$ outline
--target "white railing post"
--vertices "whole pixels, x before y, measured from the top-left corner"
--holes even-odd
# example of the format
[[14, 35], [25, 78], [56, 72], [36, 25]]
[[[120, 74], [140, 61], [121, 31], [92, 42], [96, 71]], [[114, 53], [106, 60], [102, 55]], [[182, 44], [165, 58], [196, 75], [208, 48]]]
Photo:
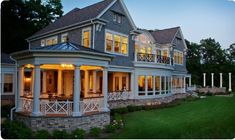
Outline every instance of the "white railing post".
[[220, 87], [221, 89], [223, 85], [222, 84], [222, 79], [223, 81], [222, 74], [221, 72], [220, 75]]
[[229, 92], [232, 92], [231, 83], [231, 73], [229, 73]]
[[206, 87], [206, 73], [203, 73], [203, 86]]
[[211, 87], [214, 87], [214, 73], [211, 73], [211, 81], [212, 79], [211, 84], [212, 84]]

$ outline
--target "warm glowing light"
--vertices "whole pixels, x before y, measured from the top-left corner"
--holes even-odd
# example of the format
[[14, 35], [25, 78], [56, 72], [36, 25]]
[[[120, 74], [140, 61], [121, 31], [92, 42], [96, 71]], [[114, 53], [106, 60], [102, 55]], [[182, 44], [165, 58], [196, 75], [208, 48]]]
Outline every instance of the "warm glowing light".
[[61, 67], [66, 68], [73, 68], [73, 65], [71, 64], [61, 64]]
[[25, 65], [26, 68], [33, 68], [33, 65], [29, 64]]
[[25, 78], [25, 79], [26, 82], [30, 82], [31, 80], [31, 78]]

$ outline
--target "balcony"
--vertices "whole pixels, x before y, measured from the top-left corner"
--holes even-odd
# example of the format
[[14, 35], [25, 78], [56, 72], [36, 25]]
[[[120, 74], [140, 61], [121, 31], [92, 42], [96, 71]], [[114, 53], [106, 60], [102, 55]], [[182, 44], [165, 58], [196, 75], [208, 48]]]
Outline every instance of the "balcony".
[[144, 62], [155, 63], [162, 64], [173, 65], [173, 60], [172, 58], [159, 55], [151, 54], [141, 53], [137, 53], [136, 56], [136, 61], [139, 62]]

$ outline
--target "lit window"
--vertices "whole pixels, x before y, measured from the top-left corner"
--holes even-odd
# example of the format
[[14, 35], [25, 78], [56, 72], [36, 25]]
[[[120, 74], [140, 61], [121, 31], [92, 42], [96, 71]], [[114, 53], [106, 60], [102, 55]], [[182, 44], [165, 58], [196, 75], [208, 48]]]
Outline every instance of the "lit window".
[[126, 37], [122, 37], [122, 54], [126, 54], [125, 55], [127, 54], [128, 42], [128, 38]]
[[162, 76], [161, 79], [161, 94], [165, 94], [165, 93], [166, 88], [165, 90], [166, 85], [165, 87], [166, 81], [165, 80], [165, 76]]
[[56, 36], [46, 39], [46, 46], [49, 46], [57, 44], [58, 42], [57, 36]]
[[114, 50], [115, 53], [120, 53], [120, 50], [121, 38], [119, 35], [114, 35], [114, 45], [115, 43]]
[[4, 77], [4, 91], [2, 92], [7, 93], [12, 93], [13, 91], [13, 74], [5, 74]]
[[148, 76], [147, 78], [148, 82], [148, 95], [153, 95], [153, 77], [152, 76]]
[[47, 46], [46, 45], [46, 43], [44, 39], [42, 40], [41, 41], [41, 47]]
[[139, 96], [144, 96], [145, 94], [145, 76], [139, 76], [138, 79], [138, 86], [139, 92]]
[[68, 38], [68, 33], [64, 33], [66, 34], [62, 34], [61, 37], [61, 42], [64, 43], [62, 42], [67, 42]]
[[183, 53], [178, 51], [174, 51], [174, 63], [177, 64], [181, 64], [182, 66], [183, 62]]
[[107, 52], [111, 52], [112, 50], [113, 43], [113, 39], [112, 34], [108, 33], [106, 33], [106, 50]]
[[162, 50], [158, 49], [156, 51], [157, 56], [161, 56], [161, 51]]
[[119, 77], [115, 77], [115, 91], [119, 91], [120, 90], [119, 87]]
[[127, 86], [126, 82], [127, 82], [126, 79], [127, 81], [127, 77], [125, 76], [123, 76], [122, 79], [122, 90], [127, 90]]
[[148, 54], [152, 54], [152, 49], [153, 48], [149, 47], [147, 49], [148, 53], [147, 51]]
[[82, 45], [85, 47], [90, 48], [90, 36], [91, 32], [90, 34], [90, 29], [87, 29], [83, 31], [83, 40]]
[[160, 76], [156, 76], [155, 79], [155, 93], [156, 95], [160, 94]]
[[167, 50], [163, 50], [163, 55], [164, 57], [168, 57], [168, 51]]
[[141, 47], [140, 49], [140, 53], [141, 53], [145, 54], [146, 52], [146, 48], [145, 47]]
[[122, 16], [120, 14], [114, 13], [113, 16], [113, 22], [121, 24], [119, 23], [122, 23]]

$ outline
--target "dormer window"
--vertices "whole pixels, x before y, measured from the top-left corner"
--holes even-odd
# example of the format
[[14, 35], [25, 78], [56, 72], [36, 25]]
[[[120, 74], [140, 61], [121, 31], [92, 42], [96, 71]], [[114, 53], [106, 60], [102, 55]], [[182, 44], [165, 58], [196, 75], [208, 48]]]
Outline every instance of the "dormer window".
[[61, 42], [64, 43], [62, 42], [67, 42], [68, 38], [68, 33], [65, 33], [61, 35]]
[[122, 16], [121, 15], [117, 13], [113, 13], [113, 22], [121, 24], [122, 22]]
[[41, 40], [41, 47], [54, 45], [58, 43], [58, 37], [56, 36], [51, 37], [46, 39]]
[[82, 45], [85, 47], [90, 48], [91, 44], [91, 28], [85, 28], [87, 29], [83, 29], [82, 32]]

